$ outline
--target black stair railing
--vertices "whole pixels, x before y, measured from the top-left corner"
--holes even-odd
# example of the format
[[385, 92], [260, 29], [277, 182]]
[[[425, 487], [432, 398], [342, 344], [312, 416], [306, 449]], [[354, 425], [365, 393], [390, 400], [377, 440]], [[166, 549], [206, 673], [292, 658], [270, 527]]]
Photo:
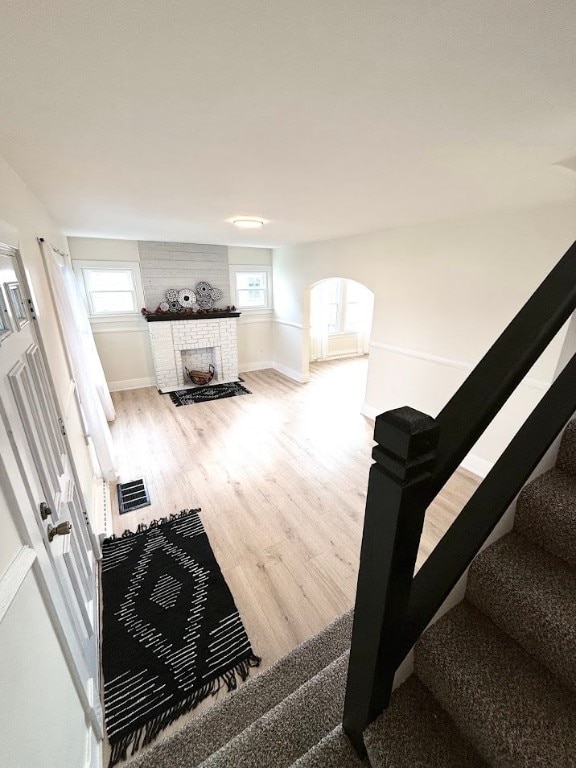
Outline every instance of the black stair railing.
[[414, 578], [414, 570], [426, 510], [553, 338], [576, 309], [576, 243], [572, 245], [435, 419], [406, 406], [377, 416], [375, 425], [373, 457], [376, 463], [370, 468], [343, 722], [343, 728], [360, 754], [364, 754], [363, 731], [388, 705], [397, 668], [418, 639], [576, 408], [576, 356], [567, 364]]

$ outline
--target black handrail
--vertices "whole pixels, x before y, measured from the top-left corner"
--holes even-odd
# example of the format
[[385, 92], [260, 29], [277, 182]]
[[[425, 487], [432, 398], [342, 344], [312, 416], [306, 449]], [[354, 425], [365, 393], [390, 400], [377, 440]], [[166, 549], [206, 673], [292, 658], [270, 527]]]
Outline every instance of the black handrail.
[[[414, 579], [413, 575], [425, 511], [576, 307], [576, 243], [572, 245], [480, 362], [435, 420], [408, 407], [378, 415], [373, 436], [378, 445], [372, 450], [375, 463], [370, 470], [343, 724], [358, 753], [364, 753], [362, 730], [387, 707], [397, 666], [408, 652], [484, 542], [533, 469], [575, 409], [576, 363], [573, 359], [547, 393]], [[493, 507], [487, 515], [486, 505]]]

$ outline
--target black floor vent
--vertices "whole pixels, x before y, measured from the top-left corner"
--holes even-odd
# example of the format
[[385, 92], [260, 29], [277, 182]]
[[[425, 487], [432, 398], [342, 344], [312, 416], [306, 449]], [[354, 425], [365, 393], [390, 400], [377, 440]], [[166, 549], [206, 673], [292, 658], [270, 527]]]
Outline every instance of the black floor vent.
[[118, 491], [119, 513], [122, 514], [133, 511], [140, 508], [151, 504], [150, 497], [144, 479], [137, 479], [139, 480], [117, 484]]

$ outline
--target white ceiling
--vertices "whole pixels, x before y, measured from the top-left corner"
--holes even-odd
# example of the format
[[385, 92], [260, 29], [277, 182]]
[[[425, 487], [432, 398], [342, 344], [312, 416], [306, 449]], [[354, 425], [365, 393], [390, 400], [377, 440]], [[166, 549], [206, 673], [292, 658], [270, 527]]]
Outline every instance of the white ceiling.
[[[0, 0], [0, 152], [44, 203], [68, 234], [238, 244], [275, 245], [327, 238], [503, 207], [544, 204], [575, 199], [576, 109], [576, 3], [572, 0], [479, 0], [260, 0]], [[225, 220], [237, 214], [261, 216], [270, 221], [261, 232], [237, 230]]]

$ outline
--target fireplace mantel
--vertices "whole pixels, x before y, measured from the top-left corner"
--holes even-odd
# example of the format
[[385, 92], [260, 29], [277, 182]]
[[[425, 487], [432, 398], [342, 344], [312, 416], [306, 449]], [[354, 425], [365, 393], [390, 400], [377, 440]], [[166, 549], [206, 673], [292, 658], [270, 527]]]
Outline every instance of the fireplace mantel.
[[192, 314], [180, 313], [167, 313], [159, 314], [151, 313], [143, 316], [147, 322], [158, 322], [167, 321], [172, 322], [176, 321], [197, 320], [206, 320], [228, 318], [236, 318], [240, 316], [241, 312], [224, 312], [196, 313]]

